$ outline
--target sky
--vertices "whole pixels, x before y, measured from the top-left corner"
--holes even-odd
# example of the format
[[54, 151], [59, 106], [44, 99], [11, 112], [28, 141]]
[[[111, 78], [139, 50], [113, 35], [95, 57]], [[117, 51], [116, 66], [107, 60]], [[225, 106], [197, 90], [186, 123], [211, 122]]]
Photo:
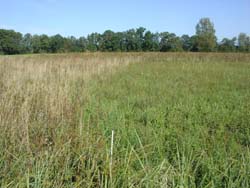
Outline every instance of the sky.
[[161, 32], [165, 31], [172, 32], [180, 36], [184, 34], [192, 35], [195, 34], [195, 27], [201, 17], [209, 17], [214, 24], [218, 39], [225, 37], [231, 38], [238, 35], [241, 31], [250, 34], [250, 0], [87, 0], [0, 0], [0, 28], [5, 29], [11, 29], [23, 33], [54, 35], [58, 33], [66, 37], [72, 35], [77, 37], [84, 36], [93, 32], [97, 32], [101, 33], [109, 29], [116, 31], [125, 31], [132, 28], [137, 28], [142, 26], [153, 32]]

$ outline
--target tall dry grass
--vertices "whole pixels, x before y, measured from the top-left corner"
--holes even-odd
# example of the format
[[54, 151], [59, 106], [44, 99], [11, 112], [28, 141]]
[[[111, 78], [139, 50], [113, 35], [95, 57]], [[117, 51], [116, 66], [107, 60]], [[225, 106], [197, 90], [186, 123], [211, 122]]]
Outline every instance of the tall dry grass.
[[[0, 167], [4, 177], [13, 176], [8, 172], [12, 172], [17, 175], [21, 172], [21, 166], [17, 169], [11, 169], [15, 160], [22, 160], [31, 164], [34, 156], [39, 157], [53, 148], [58, 148], [69, 141], [74, 139], [74, 135], [76, 131], [70, 131], [76, 128], [81, 120], [83, 107], [85, 100], [88, 96], [87, 82], [94, 76], [100, 76], [103, 74], [111, 74], [120, 68], [127, 65], [128, 63], [138, 61], [139, 57], [135, 57], [132, 55], [124, 55], [120, 54], [116, 55], [96, 53], [92, 54], [84, 54], [38, 55], [6, 56], [0, 56], [0, 138], [0, 146], [3, 153], [0, 160], [5, 162], [4, 168]], [[27, 164], [23, 164], [25, 168]]]
[[[12, 56], [0, 56], [0, 125], [3, 133], [9, 134], [8, 138], [11, 143], [20, 143], [15, 146], [19, 149], [25, 149], [33, 151], [33, 146], [35, 147], [46, 144], [46, 137], [50, 136], [46, 129], [52, 129], [62, 124], [68, 126], [76, 123], [75, 118], [80, 114], [79, 108], [84, 104], [84, 97], [88, 97], [86, 84], [91, 77], [95, 75], [99, 75], [105, 72], [111, 73], [121, 66], [125, 66], [132, 61], [137, 61], [134, 57], [127, 55], [115, 55], [95, 53], [97, 54], [78, 54], [56, 55], [34, 55]], [[36, 133], [31, 131], [38, 126], [46, 132]], [[29, 137], [37, 137], [35, 139]]]

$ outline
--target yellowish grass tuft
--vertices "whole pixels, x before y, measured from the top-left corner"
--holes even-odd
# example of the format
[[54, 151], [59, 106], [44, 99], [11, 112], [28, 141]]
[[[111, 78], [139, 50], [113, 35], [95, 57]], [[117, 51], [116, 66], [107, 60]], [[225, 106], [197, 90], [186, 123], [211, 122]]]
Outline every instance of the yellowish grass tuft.
[[[87, 97], [87, 90], [86, 85], [88, 81], [92, 76], [104, 73], [111, 73], [115, 71], [120, 67], [125, 66], [132, 61], [138, 61], [139, 57], [135, 58], [131, 55], [125, 54], [114, 55], [98, 53], [89, 53], [84, 54], [43, 55], [2, 56], [0, 58], [0, 123], [1, 129], [8, 133], [9, 142], [20, 143], [19, 148], [25, 146], [29, 151], [32, 144], [36, 147], [46, 144], [48, 137], [53, 137], [48, 129], [53, 129], [60, 125], [68, 126], [76, 122], [76, 118], [79, 114], [84, 101], [84, 97]], [[32, 131], [38, 126], [45, 130], [44, 135], [37, 135], [38, 133]], [[33, 140], [31, 145], [29, 135], [38, 136]]]

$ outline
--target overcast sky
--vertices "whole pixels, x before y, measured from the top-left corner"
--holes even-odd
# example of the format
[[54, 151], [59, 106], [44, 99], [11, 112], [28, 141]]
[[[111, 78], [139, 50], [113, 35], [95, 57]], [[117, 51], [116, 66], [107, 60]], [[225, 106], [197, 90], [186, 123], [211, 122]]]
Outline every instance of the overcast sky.
[[124, 31], [131, 28], [136, 28], [140, 26], [145, 27], [153, 32], [162, 32], [164, 31], [173, 32], [179, 35], [186, 34], [193, 35], [195, 32], [195, 26], [201, 17], [208, 17], [214, 22], [217, 38], [237, 36], [240, 32], [244, 32], [250, 35], [250, 0], [88, 0], [90, 1], [81, 0], [0, 0], [0, 28], [9, 29], [13, 29], [22, 33], [43, 34], [53, 35], [58, 33], [64, 36], [68, 36], [73, 35], [77, 37], [86, 35], [92, 32], [102, 32], [108, 29], [115, 31]]

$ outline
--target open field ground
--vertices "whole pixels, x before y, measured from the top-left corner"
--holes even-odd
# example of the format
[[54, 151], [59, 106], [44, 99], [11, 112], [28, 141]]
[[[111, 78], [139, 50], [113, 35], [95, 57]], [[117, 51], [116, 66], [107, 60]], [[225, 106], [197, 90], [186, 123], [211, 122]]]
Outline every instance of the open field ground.
[[[228, 187], [250, 187], [250, 54], [188, 53], [84, 53], [80, 54], [0, 56], [0, 187], [28, 187], [32, 188], [53, 187], [176, 187], [182, 188], [191, 187], [209, 188]], [[114, 134], [112, 141], [112, 130]]]

